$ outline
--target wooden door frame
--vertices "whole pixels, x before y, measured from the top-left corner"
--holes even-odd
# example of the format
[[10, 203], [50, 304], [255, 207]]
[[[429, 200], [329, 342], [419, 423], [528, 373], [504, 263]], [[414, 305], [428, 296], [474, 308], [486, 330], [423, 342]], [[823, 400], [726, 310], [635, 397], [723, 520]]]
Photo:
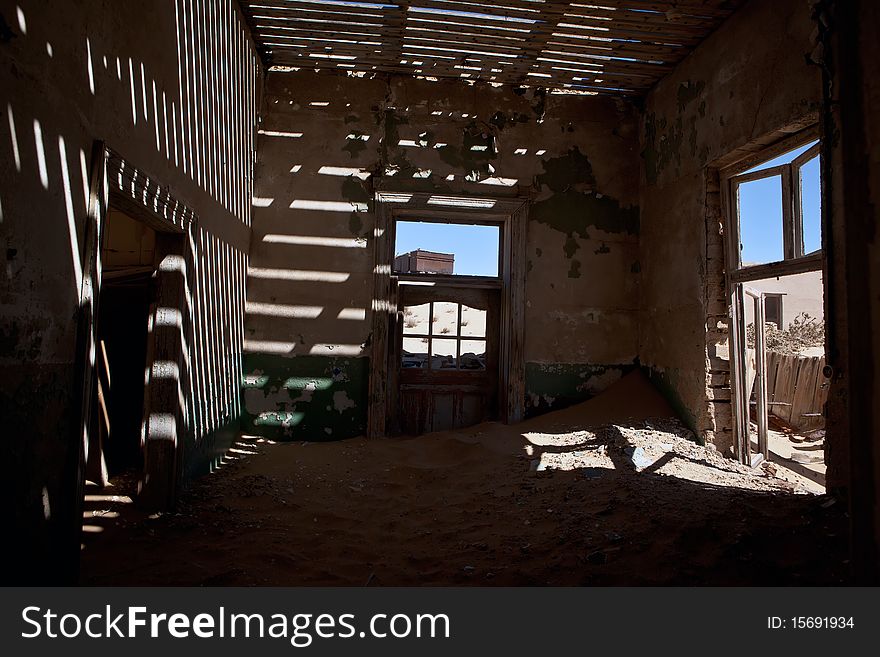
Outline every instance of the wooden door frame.
[[[802, 219], [797, 186], [793, 184], [791, 171], [796, 170], [808, 160], [817, 156], [824, 157], [821, 141], [796, 158], [791, 163], [749, 174], [744, 173], [757, 165], [820, 137], [818, 125], [811, 125], [717, 170], [721, 186], [721, 206], [724, 224], [724, 246], [726, 293], [730, 321], [729, 338], [729, 359], [731, 371], [731, 402], [733, 414], [734, 443], [736, 456], [741, 463], [753, 466], [761, 461], [751, 457], [749, 429], [749, 396], [746, 390], [744, 355], [745, 339], [743, 288], [748, 283], [769, 278], [816, 271], [823, 272], [823, 297], [825, 293], [827, 267], [823, 238], [823, 250], [805, 256], [802, 246]], [[777, 169], [789, 171], [782, 178], [782, 188], [784, 257], [782, 261], [743, 266], [739, 246], [741, 241], [740, 220], [737, 199], [738, 185], [745, 181], [772, 176]], [[763, 319], [764, 306], [762, 297], [756, 307], [756, 327], [759, 311]], [[828, 234], [823, 215], [822, 236]], [[766, 438], [760, 446], [766, 457]], [[759, 402], [767, 403], [760, 398], [765, 392], [759, 389]], [[763, 322], [760, 333], [763, 343]], [[826, 338], [826, 354], [829, 345]]]
[[396, 221], [400, 219], [424, 219], [445, 223], [476, 223], [495, 224], [501, 227], [500, 264], [501, 298], [499, 356], [499, 419], [507, 424], [523, 419], [525, 399], [524, 362], [524, 318], [528, 200], [523, 198], [500, 198], [438, 195], [429, 193], [407, 193], [380, 191], [375, 196], [374, 259], [374, 273], [368, 419], [367, 436], [372, 437], [385, 436], [389, 417], [394, 411], [389, 392], [389, 374], [396, 365], [390, 362], [398, 311], [396, 295], [392, 279]]
[[[174, 197], [169, 189], [101, 141], [96, 141], [93, 146], [90, 176], [90, 197], [83, 253], [83, 287], [80, 294], [77, 340], [76, 378], [81, 382], [79, 420], [74, 424], [79, 460], [76, 496], [81, 501], [85, 478], [87, 439], [93, 431], [96, 408], [94, 355], [96, 347], [102, 270], [100, 258], [108, 212], [111, 206], [148, 225], [164, 238], [156, 242], [165, 244], [163, 256], [158, 266], [160, 303], [150, 318], [154, 329], [149, 338], [148, 357], [165, 364], [178, 363], [178, 377], [186, 357], [184, 341], [192, 345], [192, 337], [185, 328], [189, 314], [184, 278], [192, 263], [191, 240], [198, 227], [198, 217], [192, 209]], [[178, 390], [185, 383], [178, 378], [173, 385], [153, 382], [145, 392], [144, 408], [150, 415], [144, 419], [143, 434], [144, 469], [138, 500], [151, 509], [168, 509], [175, 503], [182, 480], [182, 451], [188, 439], [189, 424], [186, 409], [180, 407]], [[168, 431], [171, 423], [174, 427], [173, 436]], [[156, 330], [166, 325], [171, 331]]]

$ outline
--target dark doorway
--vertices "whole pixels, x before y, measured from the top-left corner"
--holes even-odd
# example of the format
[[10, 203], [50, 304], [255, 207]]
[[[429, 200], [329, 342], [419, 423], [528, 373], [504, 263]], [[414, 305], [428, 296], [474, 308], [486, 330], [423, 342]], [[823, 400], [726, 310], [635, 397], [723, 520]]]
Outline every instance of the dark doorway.
[[101, 255], [103, 271], [99, 305], [96, 354], [97, 389], [96, 400], [97, 445], [90, 446], [86, 478], [97, 484], [105, 485], [114, 477], [124, 473], [139, 472], [143, 469], [142, 434], [144, 407], [145, 376], [151, 307], [154, 301], [154, 286], [157, 257], [157, 233], [151, 227], [112, 207], [108, 210]]

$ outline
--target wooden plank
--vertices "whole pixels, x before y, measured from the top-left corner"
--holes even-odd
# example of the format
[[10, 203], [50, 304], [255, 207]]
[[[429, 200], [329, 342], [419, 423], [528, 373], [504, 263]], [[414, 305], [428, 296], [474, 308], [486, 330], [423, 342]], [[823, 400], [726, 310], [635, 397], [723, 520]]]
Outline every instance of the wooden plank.
[[585, 15], [571, 14], [565, 16], [559, 22], [560, 27], [571, 29], [579, 29], [589, 33], [616, 38], [626, 38], [652, 42], [670, 42], [685, 45], [696, 46], [705, 36], [705, 30], [689, 27], [679, 27], [672, 24], [651, 24], [639, 23], [618, 19], [611, 21], [605, 21]]
[[607, 2], [546, 2], [542, 4], [513, 2], [506, 0], [502, 2], [472, 2], [456, 0], [423, 0], [418, 4], [435, 8], [478, 13], [495, 12], [495, 16], [507, 13], [520, 17], [544, 17], [558, 15], [576, 11], [594, 11], [601, 12], [605, 15], [612, 13], [602, 8], [609, 7], [623, 13], [654, 12], [654, 16], [662, 16], [667, 20], [675, 20], [679, 17], [692, 20], [717, 20], [727, 16], [743, 1], [739, 0], [716, 0], [712, 2], [702, 2], [698, 0], [676, 0], [672, 2], [653, 2], [642, 0], [611, 0]]
[[[743, 4], [744, 0], [679, 0], [660, 2], [653, 0], [603, 0], [594, 4], [613, 7], [622, 7], [646, 11], [673, 12], [689, 15], [725, 18], [729, 15], [739, 6]], [[582, 4], [593, 4], [589, 2]], [[570, 3], [575, 5], [580, 3]]]
[[[523, 6], [517, 6], [512, 3], [474, 3], [452, 2], [441, 0], [419, 0], [416, 7], [412, 7], [410, 14], [422, 14], [453, 17], [458, 20], [465, 19], [480, 21], [489, 21], [529, 25], [546, 20], [547, 16], [552, 15], [541, 5], [534, 5], [530, 8]], [[449, 12], [457, 12], [473, 14], [473, 16], [462, 16]]]
[[99, 310], [101, 278], [100, 253], [107, 210], [106, 181], [106, 166], [107, 156], [105, 143], [95, 140], [92, 147], [88, 181], [89, 193], [82, 245], [82, 252], [74, 255], [82, 258], [82, 279], [81, 288], [77, 290], [75, 352], [72, 385], [74, 415], [68, 440], [71, 452], [64, 457], [77, 462], [73, 475], [72, 506], [71, 523], [67, 529], [69, 536], [77, 536], [80, 530], [83, 504], [83, 496], [89, 452], [96, 442], [100, 430], [97, 421], [98, 386], [96, 368], [90, 357], [97, 345], [97, 321]]
[[441, 18], [437, 16], [425, 14], [425, 15], [410, 16], [407, 21], [407, 29], [411, 26], [442, 26], [451, 30], [456, 30], [462, 28], [491, 36], [496, 35], [517, 35], [530, 37], [535, 31], [533, 27], [523, 24], [507, 24], [501, 23], [495, 24], [470, 21], [456, 17]]
[[[466, 29], [458, 30], [446, 29], [442, 26], [434, 26], [429, 24], [424, 26], [407, 25], [405, 34], [422, 35], [433, 37], [449, 38], [456, 37], [475, 37], [474, 41], [478, 43], [482, 42], [479, 38], [488, 36], [483, 32], [476, 30], [470, 31]], [[529, 38], [528, 35], [513, 32], [508, 34], [498, 33], [490, 35], [495, 43], [510, 43], [519, 44], [528, 43]]]
[[804, 429], [804, 415], [815, 412], [813, 401], [815, 395], [816, 377], [819, 357], [798, 357], [798, 372], [792, 397], [792, 409], [791, 422], [793, 426]]
[[777, 352], [769, 351], [767, 354], [767, 385], [769, 410], [773, 414], [774, 408], [772, 404], [775, 400], [777, 373], [780, 361], [780, 356]]
[[402, 24], [406, 18], [406, 14], [399, 9], [374, 10], [370, 9], [362, 9], [355, 7], [345, 8], [341, 5], [327, 5], [323, 7], [316, 4], [309, 5], [293, 6], [289, 3], [280, 4], [276, 1], [268, 1], [257, 4], [249, 2], [246, 7], [246, 14], [251, 21], [260, 19], [265, 16], [277, 16], [286, 18], [292, 21], [298, 20], [313, 23], [341, 21], [362, 22], [370, 22], [389, 26]]
[[177, 373], [184, 369], [181, 331], [170, 329], [168, 320], [159, 315], [171, 309], [180, 309], [185, 313], [185, 273], [176, 265], [176, 260], [183, 255], [186, 240], [178, 234], [157, 233], [157, 250], [161, 250], [163, 259], [157, 270], [155, 304], [151, 309], [154, 314], [147, 367], [151, 370], [150, 380], [145, 391], [145, 406], [147, 410], [144, 450], [144, 475], [139, 500], [142, 505], [151, 509], [168, 509], [174, 505], [181, 484], [182, 464], [182, 450], [186, 442], [184, 432], [186, 411], [179, 404], [179, 378], [163, 370], [169, 362], [175, 364]]
[[375, 30], [371, 28], [360, 28], [356, 27], [344, 28], [332, 28], [322, 29], [318, 26], [297, 24], [282, 20], [275, 22], [263, 22], [250, 28], [255, 35], [264, 31], [278, 31], [310, 38], [337, 38], [341, 39], [358, 38], [373, 40], [393, 39], [399, 32], [399, 28]]
[[795, 259], [745, 267], [729, 273], [730, 280], [734, 282], [742, 282], [759, 280], [792, 274], [822, 270], [823, 255], [821, 252]]
[[640, 42], [602, 40], [591, 36], [578, 34], [568, 31], [556, 31], [547, 42], [552, 45], [560, 45], [586, 51], [593, 51], [606, 54], [610, 56], [632, 57], [644, 60], [655, 60], [666, 61], [682, 57], [690, 51], [682, 46]]
[[300, 42], [288, 39], [282, 40], [275, 40], [269, 37], [265, 42], [270, 52], [284, 51], [289, 56], [306, 59], [323, 59], [323, 57], [315, 57], [315, 55], [331, 55], [370, 58], [374, 61], [381, 61], [391, 58], [390, 53], [386, 53], [381, 46], [334, 43], [318, 44], [307, 48], [297, 47], [296, 43], [307, 44], [307, 42]]
[[663, 75], [672, 68], [669, 64], [652, 64], [634, 63], [617, 60], [598, 60], [590, 56], [583, 54], [568, 53], [561, 51], [545, 50], [536, 63], [540, 65], [553, 65], [560, 62], [565, 62], [575, 65], [586, 65], [601, 66], [602, 70], [620, 74], [640, 75], [649, 78], [655, 78]]
[[787, 355], [782, 355], [777, 373], [776, 385], [774, 399], [775, 403], [773, 407], [775, 415], [788, 424], [791, 424], [792, 402], [792, 398], [797, 375], [797, 363], [795, 357]]
[[627, 6], [622, 5], [616, 8], [607, 8], [608, 4], [603, 2], [601, 7], [591, 7], [573, 5], [570, 9], [571, 13], [584, 14], [605, 19], [613, 24], [618, 21], [624, 21], [628, 24], [639, 25], [652, 25], [682, 27], [687, 27], [697, 29], [704, 34], [714, 29], [721, 21], [720, 17], [711, 17], [687, 14], [686, 13], [670, 14], [663, 12], [650, 12], [635, 10]]
[[818, 361], [813, 399], [811, 404], [812, 412], [823, 414], [819, 417], [803, 418], [810, 421], [805, 423], [809, 430], [822, 429], [825, 425], [824, 409], [828, 394], [829, 383], [824, 373], [825, 362], [825, 357], [821, 356]]

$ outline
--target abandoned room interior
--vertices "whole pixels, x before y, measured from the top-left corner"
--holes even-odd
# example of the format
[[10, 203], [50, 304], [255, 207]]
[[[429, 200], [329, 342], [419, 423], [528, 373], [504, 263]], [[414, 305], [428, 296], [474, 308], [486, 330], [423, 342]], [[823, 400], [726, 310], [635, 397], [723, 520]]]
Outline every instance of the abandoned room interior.
[[0, 227], [5, 249], [0, 347], [4, 499], [11, 504], [4, 581], [17, 584], [306, 585], [877, 584], [880, 537], [880, 314], [880, 75], [880, 4], [869, 0], [374, 0], [154, 0], [150, 2], [0, 0]]

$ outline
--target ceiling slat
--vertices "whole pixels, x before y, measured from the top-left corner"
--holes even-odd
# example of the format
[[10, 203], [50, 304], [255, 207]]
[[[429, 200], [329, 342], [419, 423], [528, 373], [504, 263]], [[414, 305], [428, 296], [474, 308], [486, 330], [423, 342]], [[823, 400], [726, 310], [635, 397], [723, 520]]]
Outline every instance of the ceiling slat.
[[339, 72], [347, 71], [392, 73], [439, 78], [459, 78], [517, 85], [525, 84], [553, 89], [620, 95], [643, 95], [746, 0], [582, 0], [578, 2], [542, 0], [240, 0], [266, 64]]

